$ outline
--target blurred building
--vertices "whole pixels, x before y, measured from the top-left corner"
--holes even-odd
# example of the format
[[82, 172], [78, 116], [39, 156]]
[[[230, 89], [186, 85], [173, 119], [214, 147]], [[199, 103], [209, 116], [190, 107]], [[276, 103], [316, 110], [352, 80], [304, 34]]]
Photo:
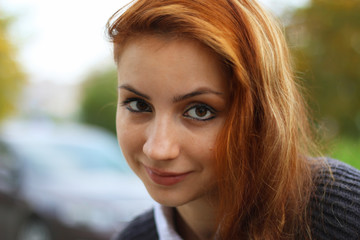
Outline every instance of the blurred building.
[[48, 81], [40, 81], [36, 82], [29, 82], [23, 91], [24, 91], [19, 103], [19, 112], [21, 116], [26, 117], [48, 117], [58, 119], [75, 119], [77, 116], [80, 100], [80, 88], [79, 84], [62, 84], [54, 82]]

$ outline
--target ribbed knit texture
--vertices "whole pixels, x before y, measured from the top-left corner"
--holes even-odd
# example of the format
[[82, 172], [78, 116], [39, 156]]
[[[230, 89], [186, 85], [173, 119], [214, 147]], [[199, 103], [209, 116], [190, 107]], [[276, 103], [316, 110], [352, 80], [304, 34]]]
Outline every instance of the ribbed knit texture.
[[[360, 240], [360, 171], [353, 168], [348, 165], [333, 159], [327, 159], [331, 168], [332, 176], [328, 169], [323, 169], [316, 178], [316, 184], [317, 188], [311, 199], [309, 207], [311, 216], [311, 227], [313, 240]], [[153, 211], [148, 211], [132, 221], [123, 232], [112, 240], [158, 240], [158, 238]]]
[[313, 239], [333, 239], [360, 240], [360, 171], [354, 169], [343, 163], [333, 159], [329, 159], [328, 161], [332, 171], [332, 177], [328, 169], [322, 171], [317, 181], [317, 189], [315, 195], [310, 202], [311, 214], [311, 224], [313, 232]]

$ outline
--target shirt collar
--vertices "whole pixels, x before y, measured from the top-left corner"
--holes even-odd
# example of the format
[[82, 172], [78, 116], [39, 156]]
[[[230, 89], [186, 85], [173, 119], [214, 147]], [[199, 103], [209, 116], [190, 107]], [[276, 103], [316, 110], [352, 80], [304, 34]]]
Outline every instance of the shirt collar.
[[159, 238], [159, 240], [182, 240], [182, 239], [178, 234], [175, 229], [174, 220], [174, 208], [170, 207], [163, 206], [159, 204], [155, 204], [154, 209], [154, 214], [157, 231]]

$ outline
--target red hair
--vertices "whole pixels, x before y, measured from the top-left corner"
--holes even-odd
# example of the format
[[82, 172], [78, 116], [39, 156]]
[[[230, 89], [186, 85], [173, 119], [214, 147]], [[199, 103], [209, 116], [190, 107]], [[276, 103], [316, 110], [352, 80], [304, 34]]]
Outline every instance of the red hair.
[[254, 0], [137, 0], [123, 13], [117, 12], [108, 22], [108, 33], [114, 45], [114, 57], [117, 62], [123, 46], [129, 37], [147, 34], [189, 38], [199, 41], [217, 54], [230, 74], [228, 81], [230, 96], [229, 102], [231, 106], [224, 126], [218, 137], [215, 151], [218, 167], [218, 189], [220, 198], [219, 211], [219, 239], [292, 239], [296, 237], [311, 238], [308, 228], [307, 206], [312, 188], [312, 181], [310, 164], [306, 157], [310, 154], [313, 145], [305, 106], [292, 72], [286, 43], [278, 23]]

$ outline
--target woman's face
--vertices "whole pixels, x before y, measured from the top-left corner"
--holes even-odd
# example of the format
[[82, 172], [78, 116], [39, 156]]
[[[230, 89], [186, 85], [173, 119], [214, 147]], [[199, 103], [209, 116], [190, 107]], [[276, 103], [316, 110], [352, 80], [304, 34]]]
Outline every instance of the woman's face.
[[118, 139], [124, 155], [129, 165], [143, 182], [153, 199], [164, 205], [171, 206], [179, 206], [207, 196], [213, 192], [216, 180], [214, 172], [215, 164], [213, 153], [216, 138], [225, 121], [227, 106], [226, 74], [222, 70], [220, 63], [213, 53], [199, 43], [193, 40], [183, 39], [169, 40], [162, 37], [145, 36], [133, 39], [127, 43], [119, 59], [118, 70], [119, 101], [117, 111], [117, 129]]

